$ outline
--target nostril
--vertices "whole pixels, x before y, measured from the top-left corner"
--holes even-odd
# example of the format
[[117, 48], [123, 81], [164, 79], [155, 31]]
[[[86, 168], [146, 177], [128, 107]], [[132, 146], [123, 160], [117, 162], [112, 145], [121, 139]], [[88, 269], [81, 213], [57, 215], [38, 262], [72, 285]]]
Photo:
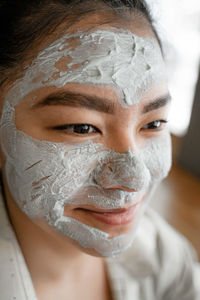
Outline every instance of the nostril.
[[108, 167], [111, 172], [113, 172], [113, 168], [110, 166]]

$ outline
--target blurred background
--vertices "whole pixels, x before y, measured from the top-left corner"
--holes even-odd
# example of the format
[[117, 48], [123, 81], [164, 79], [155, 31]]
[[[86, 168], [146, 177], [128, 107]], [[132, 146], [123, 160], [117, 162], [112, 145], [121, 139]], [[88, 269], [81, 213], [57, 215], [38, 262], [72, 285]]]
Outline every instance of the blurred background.
[[152, 203], [153, 207], [174, 227], [188, 238], [195, 248], [200, 260], [200, 0], [147, 0], [152, 8], [152, 13], [157, 27], [164, 45], [168, 74], [170, 91], [173, 99], [171, 113], [169, 119], [173, 145], [173, 167], [169, 176], [160, 186], [154, 196]]

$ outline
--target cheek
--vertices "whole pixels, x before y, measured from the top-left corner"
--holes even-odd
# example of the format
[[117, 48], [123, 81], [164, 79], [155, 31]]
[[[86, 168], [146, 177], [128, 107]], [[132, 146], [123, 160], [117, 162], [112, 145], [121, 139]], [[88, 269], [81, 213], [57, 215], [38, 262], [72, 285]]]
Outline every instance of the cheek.
[[152, 140], [142, 153], [142, 156], [143, 160], [151, 175], [152, 181], [160, 181], [167, 177], [169, 171], [171, 167], [172, 161], [171, 152], [171, 140], [170, 135], [171, 134], [167, 133], [162, 137], [156, 138]]

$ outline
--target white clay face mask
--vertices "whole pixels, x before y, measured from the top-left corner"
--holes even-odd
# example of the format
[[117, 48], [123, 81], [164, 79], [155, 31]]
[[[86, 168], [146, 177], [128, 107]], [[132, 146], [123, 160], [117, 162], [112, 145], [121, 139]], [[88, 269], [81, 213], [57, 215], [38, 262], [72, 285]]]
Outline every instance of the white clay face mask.
[[[12, 195], [21, 209], [33, 220], [44, 217], [49, 224], [60, 232], [78, 242], [82, 247], [94, 249], [103, 256], [112, 256], [120, 253], [129, 247], [133, 241], [138, 222], [149, 197], [144, 199], [138, 214], [134, 220], [132, 229], [129, 233], [112, 237], [107, 233], [99, 229], [87, 225], [77, 220], [64, 215], [64, 208], [68, 205], [88, 205], [106, 210], [119, 208], [136, 204], [144, 193], [149, 194], [153, 186], [167, 176], [171, 163], [171, 153], [170, 138], [167, 132], [163, 137], [151, 139], [141, 151], [135, 152], [128, 149], [126, 153], [117, 153], [110, 149], [106, 149], [102, 144], [98, 144], [89, 141], [81, 144], [59, 143], [37, 140], [18, 130], [15, 125], [15, 105], [29, 93], [40, 87], [53, 85], [60, 88], [71, 82], [114, 85], [123, 96], [122, 100], [124, 106], [136, 104], [142, 94], [154, 80], [158, 80], [153, 70], [158, 70], [156, 63], [151, 55], [155, 55], [155, 42], [137, 37], [128, 31], [117, 33], [106, 31], [95, 31], [86, 35], [82, 34], [78, 46], [72, 49], [69, 44], [72, 36], [65, 36], [44, 49], [26, 72], [22, 80], [18, 81], [14, 87], [8, 93], [4, 107], [1, 122], [1, 145], [6, 157], [6, 173], [8, 185]], [[134, 88], [132, 94], [130, 90], [131, 81], [125, 86], [125, 70], [130, 64], [137, 67], [138, 74], [144, 75], [142, 80], [139, 75], [134, 75], [131, 65], [129, 76], [133, 76], [138, 85], [138, 89]], [[71, 68], [75, 64], [81, 64], [69, 72], [65, 71], [59, 72], [55, 64], [62, 58], [70, 55], [71, 61], [67, 68]], [[135, 190], [135, 192], [127, 192], [123, 190], [109, 189], [116, 185]], [[134, 62], [133, 55], [140, 47], [144, 47], [136, 57]], [[145, 68], [147, 74], [143, 74], [142, 68], [148, 62], [150, 68]], [[109, 54], [111, 62], [108, 68], [108, 60]], [[72, 37], [78, 39], [78, 33]], [[36, 80], [40, 73], [40, 79]]]
[[108, 85], [110, 87], [114, 87], [118, 94], [122, 106], [127, 107], [132, 105], [138, 103], [142, 96], [156, 83], [166, 82], [166, 74], [160, 47], [155, 39], [145, 38], [138, 37], [127, 30], [120, 29], [116, 32], [105, 30], [100, 30], [89, 33], [84, 33], [78, 32], [75, 34], [67, 35], [57, 40], [42, 51], [39, 54], [32, 64], [27, 70], [22, 80], [18, 81], [8, 94], [7, 99], [14, 105], [19, 103], [23, 96], [39, 88], [46, 86], [54, 86], [60, 89], [68, 83], [79, 83], [102, 86]]

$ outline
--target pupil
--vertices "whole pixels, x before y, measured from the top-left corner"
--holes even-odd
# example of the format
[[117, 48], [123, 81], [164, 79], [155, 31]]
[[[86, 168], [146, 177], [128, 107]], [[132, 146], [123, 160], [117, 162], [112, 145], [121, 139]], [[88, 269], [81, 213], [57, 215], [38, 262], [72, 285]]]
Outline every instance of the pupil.
[[74, 128], [74, 132], [79, 133], [88, 133], [89, 129], [89, 126], [87, 125], [75, 125]]

